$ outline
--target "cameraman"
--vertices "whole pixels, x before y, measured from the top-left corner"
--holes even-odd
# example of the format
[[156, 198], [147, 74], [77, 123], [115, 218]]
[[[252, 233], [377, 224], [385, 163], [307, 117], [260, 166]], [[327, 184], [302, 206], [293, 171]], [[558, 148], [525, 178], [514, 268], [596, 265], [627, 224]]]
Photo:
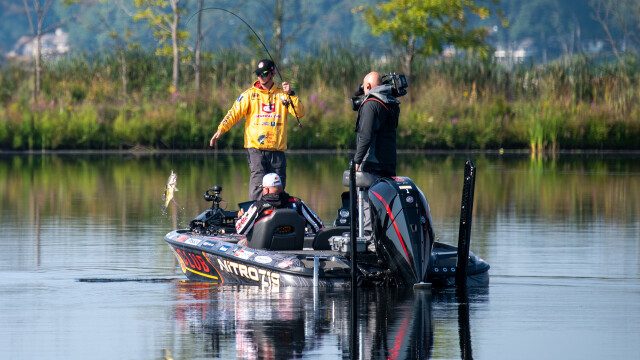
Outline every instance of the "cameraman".
[[359, 109], [355, 130], [357, 134], [357, 144], [354, 159], [357, 170], [370, 173], [382, 177], [391, 177], [396, 175], [396, 129], [398, 125], [400, 110], [399, 106], [400, 102], [392, 95], [392, 85], [383, 83], [380, 74], [376, 72], [371, 72], [365, 76], [362, 84], [365, 97]]
[[[356, 170], [370, 173], [379, 177], [391, 177], [396, 175], [396, 129], [398, 125], [400, 110], [399, 106], [400, 102], [392, 95], [392, 84], [383, 84], [382, 77], [376, 72], [371, 72], [365, 76], [362, 85], [364, 97], [358, 111], [358, 116], [355, 129], [357, 136], [356, 152], [354, 159]], [[363, 228], [365, 236], [369, 242], [368, 247], [370, 251], [375, 252], [375, 246], [372, 241], [372, 225], [368, 199], [365, 199], [363, 206], [364, 213], [363, 222]]]

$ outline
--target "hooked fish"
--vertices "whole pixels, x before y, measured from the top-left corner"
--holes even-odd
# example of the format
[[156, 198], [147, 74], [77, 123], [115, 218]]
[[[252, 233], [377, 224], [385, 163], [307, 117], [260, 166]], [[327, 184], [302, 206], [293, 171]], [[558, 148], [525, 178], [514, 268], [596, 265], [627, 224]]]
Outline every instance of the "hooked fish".
[[176, 188], [177, 182], [177, 174], [172, 170], [164, 189], [164, 193], [162, 198], [163, 202], [162, 210], [164, 214], [170, 202], [173, 201], [174, 192], [179, 190]]

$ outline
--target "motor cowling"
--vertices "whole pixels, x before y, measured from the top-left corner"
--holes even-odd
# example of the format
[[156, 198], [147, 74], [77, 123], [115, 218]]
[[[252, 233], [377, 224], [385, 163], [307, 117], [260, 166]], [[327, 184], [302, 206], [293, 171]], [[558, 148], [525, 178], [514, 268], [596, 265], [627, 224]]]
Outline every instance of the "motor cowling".
[[432, 223], [428, 202], [422, 191], [408, 177], [395, 177], [391, 178], [380, 178], [370, 187], [368, 192], [373, 221], [372, 223], [375, 237], [376, 250], [387, 264], [392, 273], [396, 274], [397, 280], [407, 286], [426, 281], [431, 249], [434, 241]]

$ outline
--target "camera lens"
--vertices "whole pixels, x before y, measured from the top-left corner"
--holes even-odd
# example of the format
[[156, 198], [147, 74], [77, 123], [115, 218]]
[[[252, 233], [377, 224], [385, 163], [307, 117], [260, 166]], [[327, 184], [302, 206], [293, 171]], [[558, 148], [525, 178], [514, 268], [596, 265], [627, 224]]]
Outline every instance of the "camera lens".
[[358, 111], [363, 102], [363, 98], [361, 97], [353, 97], [349, 100], [351, 100], [352, 110], [354, 111]]

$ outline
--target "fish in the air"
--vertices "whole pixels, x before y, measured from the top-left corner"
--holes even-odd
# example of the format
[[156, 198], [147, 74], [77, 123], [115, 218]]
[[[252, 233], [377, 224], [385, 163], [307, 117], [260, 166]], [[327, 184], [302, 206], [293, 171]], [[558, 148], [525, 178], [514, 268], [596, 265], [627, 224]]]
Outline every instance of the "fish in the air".
[[163, 202], [162, 211], [165, 212], [170, 202], [173, 201], [174, 192], [179, 190], [176, 188], [177, 182], [177, 174], [172, 171], [170, 175], [165, 186], [164, 193], [162, 198]]

